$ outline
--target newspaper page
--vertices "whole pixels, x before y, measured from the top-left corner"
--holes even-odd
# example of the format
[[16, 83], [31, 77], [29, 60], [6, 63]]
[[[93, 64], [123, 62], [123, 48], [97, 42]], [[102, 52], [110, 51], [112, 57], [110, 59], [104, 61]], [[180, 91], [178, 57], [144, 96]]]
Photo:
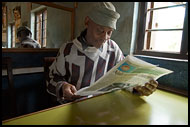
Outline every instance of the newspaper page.
[[121, 61], [109, 71], [102, 77], [95, 82], [95, 83], [88, 87], [83, 88], [76, 92], [76, 95], [84, 96], [101, 94], [105, 93], [110, 92], [121, 89], [125, 89], [129, 90], [138, 85], [144, 86], [142, 85], [144, 85], [152, 79], [156, 80], [162, 76], [172, 73], [173, 71], [163, 68], [162, 68], [139, 59], [131, 55], [127, 55], [125, 59]]

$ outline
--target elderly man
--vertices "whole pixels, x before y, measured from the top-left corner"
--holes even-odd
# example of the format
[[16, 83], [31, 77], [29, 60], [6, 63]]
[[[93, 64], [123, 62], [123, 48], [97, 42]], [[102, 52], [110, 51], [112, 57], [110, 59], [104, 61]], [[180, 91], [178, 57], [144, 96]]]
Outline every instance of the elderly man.
[[[84, 31], [81, 32], [80, 36], [73, 40], [62, 45], [56, 58], [56, 59], [50, 67], [50, 71], [49, 75], [50, 79], [47, 82], [47, 88], [49, 93], [56, 96], [59, 102], [63, 98], [66, 100], [72, 100], [77, 98], [80, 96], [74, 95], [76, 91], [84, 87], [91, 85], [118, 63], [120, 61], [125, 58], [118, 45], [114, 41], [110, 39], [113, 31], [116, 29], [116, 23], [120, 16], [120, 15], [116, 10], [112, 3], [108, 2], [104, 2], [102, 3], [98, 3], [89, 13], [86, 17], [84, 22], [86, 27]], [[156, 81], [152, 80], [144, 86], [138, 86], [132, 89], [132, 93], [138, 93], [139, 95], [143, 95], [147, 96], [151, 94], [155, 91], [158, 84]]]
[[18, 38], [20, 42], [18, 48], [41, 48], [41, 45], [36, 41], [31, 38], [32, 34], [31, 30], [27, 27], [26, 26], [22, 26], [18, 28], [17, 31], [17, 38]]

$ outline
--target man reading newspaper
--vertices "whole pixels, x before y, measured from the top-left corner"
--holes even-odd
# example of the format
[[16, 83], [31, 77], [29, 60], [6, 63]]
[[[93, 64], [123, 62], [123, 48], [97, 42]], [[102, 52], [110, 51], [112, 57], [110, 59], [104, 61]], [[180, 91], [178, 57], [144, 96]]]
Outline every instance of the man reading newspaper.
[[[56, 59], [50, 67], [50, 71], [49, 75], [50, 79], [47, 82], [47, 90], [50, 94], [55, 96], [60, 103], [63, 99], [71, 101], [81, 96], [74, 94], [80, 89], [92, 85], [100, 78], [106, 74], [109, 70], [122, 60], [124, 59], [124, 56], [118, 45], [114, 41], [110, 39], [113, 31], [116, 29], [116, 23], [120, 16], [120, 15], [116, 10], [113, 4], [109, 2], [103, 2], [101, 3], [97, 2], [97, 3], [88, 14], [85, 19], [84, 24], [85, 22], [85, 30], [81, 32], [80, 36], [73, 40], [63, 44], [60, 49], [57, 55]], [[158, 85], [158, 82], [154, 80], [149, 80], [151, 81], [145, 83], [143, 86], [139, 85], [135, 86], [131, 91], [133, 93], [138, 93], [139, 95], [143, 95], [147, 96], [153, 93], [156, 89]]]

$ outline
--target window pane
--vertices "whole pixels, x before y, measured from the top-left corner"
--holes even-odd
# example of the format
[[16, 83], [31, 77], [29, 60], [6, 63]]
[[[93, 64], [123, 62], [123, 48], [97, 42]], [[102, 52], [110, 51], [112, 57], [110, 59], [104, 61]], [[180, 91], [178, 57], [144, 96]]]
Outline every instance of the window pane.
[[7, 41], [6, 36], [6, 31], [4, 32], [2, 32], [2, 43], [5, 43], [5, 45]]
[[[36, 28], [37, 26], [36, 30], [37, 36], [36, 35], [37, 39], [36, 40], [40, 43], [42, 47], [45, 47], [46, 45], [46, 32], [47, 18], [47, 10], [42, 11], [38, 12], [37, 17], [37, 24]], [[43, 15], [43, 19], [42, 21], [42, 17]], [[42, 44], [43, 41], [43, 46]]]
[[43, 47], [46, 47], [46, 38], [44, 38]]
[[43, 13], [43, 19], [46, 20], [47, 18], [47, 11], [46, 9]]
[[41, 33], [41, 29], [38, 34], [39, 43], [41, 44], [41, 35], [42, 37]]
[[177, 5], [181, 4], [185, 4], [187, 2], [154, 2], [154, 8], [164, 7], [169, 6]]
[[39, 34], [37, 30], [36, 33], [36, 40], [40, 39], [38, 38], [38, 34]]
[[40, 17], [40, 15], [37, 15], [37, 23], [41, 22]]
[[174, 7], [172, 8], [162, 9], [153, 11], [153, 16], [152, 29], [170, 29], [181, 28], [182, 30], [183, 26], [184, 19], [185, 13], [185, 8], [183, 7]]
[[2, 47], [5, 47], [7, 43], [7, 28], [6, 30], [7, 24], [6, 25], [7, 22], [7, 18], [6, 20], [7, 14], [6, 6], [2, 6]]
[[41, 22], [37, 24], [37, 30], [38, 32], [41, 28]]
[[37, 31], [37, 40], [41, 45], [41, 32], [39, 31]]
[[42, 14], [41, 12], [39, 16], [40, 20], [39, 20], [41, 23], [42, 19]]
[[15, 43], [16, 39], [15, 35], [16, 35], [15, 29], [15, 25], [13, 25], [12, 28], [13, 35], [12, 40], [13, 38], [12, 43], [12, 47], [15, 47]]
[[[153, 31], [155, 32], [151, 32], [150, 49], [155, 51], [172, 52], [180, 52], [181, 42], [182, 35], [182, 31]], [[148, 33], [147, 31], [145, 36], [147, 36], [147, 32]], [[146, 43], [146, 40], [145, 41]]]
[[43, 29], [43, 37], [46, 37], [46, 31], [47, 30]]
[[43, 29], [47, 28], [46, 27], [46, 20], [44, 20], [43, 23]]

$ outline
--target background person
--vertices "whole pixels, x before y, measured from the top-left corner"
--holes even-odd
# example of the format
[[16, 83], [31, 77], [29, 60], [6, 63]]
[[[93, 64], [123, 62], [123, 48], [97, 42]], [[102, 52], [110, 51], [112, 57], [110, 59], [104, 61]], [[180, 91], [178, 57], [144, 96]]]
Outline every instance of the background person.
[[41, 48], [41, 45], [35, 40], [31, 38], [32, 34], [31, 30], [27, 27], [26, 26], [22, 26], [18, 28], [17, 31], [17, 37], [19, 40], [19, 44], [18, 48]]

